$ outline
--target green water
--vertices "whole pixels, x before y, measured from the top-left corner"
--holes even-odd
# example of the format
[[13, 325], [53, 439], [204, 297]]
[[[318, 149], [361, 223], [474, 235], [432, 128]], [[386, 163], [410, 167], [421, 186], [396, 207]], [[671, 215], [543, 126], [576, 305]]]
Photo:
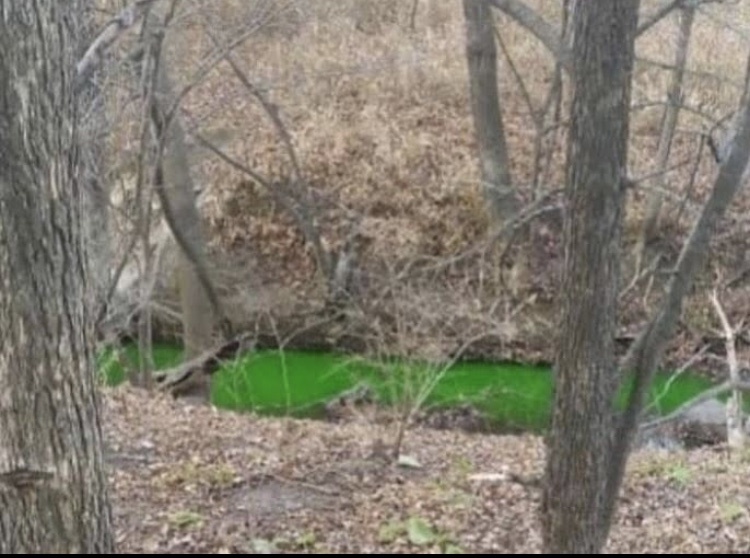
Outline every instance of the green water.
[[[331, 353], [260, 351], [242, 357], [224, 366], [212, 376], [212, 402], [218, 407], [235, 411], [252, 410], [265, 414], [316, 417], [322, 416], [326, 402], [346, 390], [365, 382], [374, 390], [378, 399], [386, 404], [413, 399], [441, 371], [438, 367], [395, 360], [375, 362]], [[548, 424], [552, 392], [551, 374], [549, 368], [483, 363], [458, 363], [442, 374], [425, 400], [424, 408], [448, 407], [467, 403], [482, 411], [495, 428], [541, 431]], [[651, 390], [651, 401], [658, 400], [655, 410], [666, 414], [712, 385], [707, 379], [684, 374], [667, 387], [670, 374], [659, 374]], [[124, 369], [108, 352], [100, 357], [100, 369], [108, 385], [117, 385], [126, 379]], [[154, 350], [154, 361], [158, 370], [174, 366], [181, 361], [181, 349], [169, 346], [156, 346]], [[137, 349], [130, 345], [124, 352], [127, 360], [137, 367]]]

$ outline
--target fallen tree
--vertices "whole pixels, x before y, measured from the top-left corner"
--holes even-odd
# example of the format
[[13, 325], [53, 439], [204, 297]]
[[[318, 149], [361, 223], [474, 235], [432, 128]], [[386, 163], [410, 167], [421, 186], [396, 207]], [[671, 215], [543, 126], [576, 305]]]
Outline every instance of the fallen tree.
[[192, 395], [194, 386], [201, 384], [204, 377], [209, 376], [216, 372], [222, 364], [235, 359], [241, 355], [254, 350], [255, 346], [255, 337], [248, 333], [244, 333], [202, 353], [196, 357], [177, 366], [154, 374], [154, 379], [159, 389], [168, 392], [174, 397], [188, 396]]

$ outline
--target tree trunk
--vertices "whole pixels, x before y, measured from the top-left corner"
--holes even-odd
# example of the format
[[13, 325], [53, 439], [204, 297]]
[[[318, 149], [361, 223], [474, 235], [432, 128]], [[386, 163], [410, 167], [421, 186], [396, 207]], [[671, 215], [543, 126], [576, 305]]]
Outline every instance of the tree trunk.
[[656, 157], [656, 163], [657, 175], [649, 182], [652, 189], [648, 199], [646, 213], [635, 249], [636, 265], [636, 276], [640, 274], [642, 262], [647, 245], [656, 235], [666, 187], [666, 174], [672, 143], [678, 120], [683, 94], [683, 84], [688, 52], [695, 12], [695, 7], [685, 6], [680, 13], [680, 22], [675, 55], [675, 65], [667, 93], [667, 103], [663, 115], [662, 124]]
[[605, 518], [609, 456], [615, 422], [614, 407], [619, 381], [615, 358], [614, 340], [616, 333], [621, 229], [626, 179], [631, 81], [639, 0], [619, 0], [615, 2], [576, 2], [573, 14], [573, 78], [574, 92], [569, 143], [565, 239], [566, 259], [561, 295], [562, 309], [561, 333], [556, 353], [555, 389], [542, 508], [542, 525], [545, 550], [550, 553], [599, 553], [606, 541], [610, 525]]
[[[161, 162], [164, 182], [163, 187], [174, 216], [181, 232], [194, 249], [200, 252], [201, 265], [205, 264], [205, 243], [200, 214], [197, 207], [194, 185], [190, 171], [190, 162], [187, 155], [183, 130], [179, 118], [175, 117], [164, 132], [167, 136], [164, 156]], [[194, 357], [213, 346], [214, 314], [212, 305], [191, 259], [185, 254], [184, 250], [180, 250], [178, 265], [178, 275], [183, 321], [186, 358]], [[171, 87], [165, 66], [166, 61], [162, 58], [160, 62], [156, 100], [160, 107], [160, 112], [164, 114], [173, 101]]]
[[49, 553], [61, 554], [112, 553], [113, 539], [102, 451], [102, 439], [93, 355], [93, 288], [87, 276], [88, 246], [83, 221], [87, 195], [78, 140], [78, 113], [73, 89], [76, 57], [84, 33], [82, 18], [85, 1], [79, 0], [5, 0], [0, 21], [0, 201], [0, 554]]
[[485, 0], [463, 0], [463, 5], [466, 27], [466, 49], [469, 77], [471, 107], [479, 153], [481, 175], [484, 194], [496, 225], [502, 225], [515, 215], [520, 207], [513, 188], [499, 98], [497, 79], [497, 51], [495, 41], [492, 14], [489, 6]]
[[[170, 78], [167, 57], [162, 54], [167, 26], [174, 16], [178, 1], [158, 3], [145, 14], [146, 31], [141, 49], [142, 73], [147, 77], [143, 93], [146, 112], [149, 120], [144, 124], [153, 127], [157, 145], [155, 158], [145, 153], [149, 148], [148, 141], [142, 143], [138, 166], [147, 161], [155, 163], [150, 179], [163, 211], [165, 225], [151, 232], [150, 201], [142, 190], [140, 170], [138, 177], [139, 234], [145, 263], [139, 271], [134, 261], [122, 260], [116, 274], [118, 281], [113, 288], [120, 301], [120, 308], [105, 326], [108, 331], [116, 328], [131, 311], [139, 307], [138, 339], [141, 356], [148, 358], [152, 334], [151, 315], [148, 303], [160, 271], [158, 262], [169, 241], [174, 240], [178, 249], [175, 275], [180, 302], [186, 358], [190, 359], [213, 347], [215, 324], [220, 324], [225, 341], [233, 337], [231, 323], [226, 319], [207, 261], [207, 251], [195, 187], [191, 173], [191, 166], [195, 158], [186, 145], [185, 134], [177, 108], [182, 95], [189, 87], [174, 93]], [[175, 396], [185, 396], [205, 402], [210, 394], [208, 377], [203, 376], [189, 377], [172, 391]], [[152, 363], [141, 359], [139, 370], [131, 374], [131, 382], [150, 386]], [[138, 13], [124, 17], [125, 21], [113, 33], [120, 32], [122, 25], [129, 25]], [[85, 63], [88, 53], [79, 65], [85, 69], [96, 62]], [[172, 239], [163, 238], [166, 226]], [[139, 296], [132, 292], [140, 288]]]
[[[213, 287], [206, 262], [206, 249], [200, 214], [198, 210], [195, 189], [190, 170], [190, 162], [185, 144], [185, 135], [178, 115], [165, 122], [175, 101], [168, 72], [168, 62], [163, 53], [163, 45], [159, 44], [154, 50], [157, 55], [155, 89], [153, 97], [152, 118], [165, 147], [162, 159], [156, 163], [160, 165], [162, 182], [155, 185], [167, 221], [180, 249], [178, 258], [177, 269], [182, 315], [185, 356], [188, 360], [213, 347], [214, 343], [213, 337], [215, 322], [223, 318], [217, 293]], [[210, 392], [209, 379], [206, 375], [196, 375], [181, 387], [181, 395], [208, 401]], [[151, 15], [148, 19], [148, 26], [156, 33], [161, 32], [157, 28], [166, 19]], [[157, 34], [156, 42], [162, 40]]]

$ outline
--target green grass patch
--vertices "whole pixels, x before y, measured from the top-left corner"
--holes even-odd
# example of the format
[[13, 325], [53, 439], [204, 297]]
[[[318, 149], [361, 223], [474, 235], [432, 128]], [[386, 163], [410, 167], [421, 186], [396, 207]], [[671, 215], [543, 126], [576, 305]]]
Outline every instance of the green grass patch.
[[[426, 364], [394, 359], [388, 362], [377, 362], [332, 353], [260, 351], [242, 357], [222, 367], [212, 378], [212, 401], [217, 407], [238, 411], [252, 410], [263, 414], [321, 417], [327, 402], [344, 391], [364, 382], [371, 386], [380, 400], [387, 404], [414, 399], [418, 392], [440, 369]], [[496, 428], [541, 431], [549, 422], [552, 393], [552, 376], [548, 368], [506, 364], [478, 363], [459, 363], [445, 372], [425, 400], [425, 407], [447, 407], [469, 403], [483, 412]], [[651, 401], [658, 397], [657, 413], [668, 413], [712, 385], [707, 379], [684, 373], [666, 389], [670, 374], [659, 374], [651, 389]], [[108, 385], [115, 385], [125, 380], [125, 370], [110, 350], [100, 357], [100, 368]], [[155, 346], [154, 357], [157, 368], [167, 368], [180, 362], [181, 349], [171, 346]], [[137, 347], [125, 347], [122, 359], [130, 366], [138, 366]], [[624, 399], [626, 386], [620, 398]]]

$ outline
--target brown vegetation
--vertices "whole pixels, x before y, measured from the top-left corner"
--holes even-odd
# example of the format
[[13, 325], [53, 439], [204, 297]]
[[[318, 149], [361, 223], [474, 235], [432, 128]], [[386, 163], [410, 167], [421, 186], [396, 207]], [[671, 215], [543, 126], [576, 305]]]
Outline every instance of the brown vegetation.
[[[178, 90], [188, 84], [213, 46], [205, 26], [225, 40], [267, 6], [256, 33], [233, 53], [250, 80], [277, 106], [298, 155], [324, 246], [335, 254], [355, 227], [368, 241], [359, 259], [365, 286], [352, 319], [365, 323], [393, 324], [394, 314], [412, 311], [409, 348], [424, 347], [425, 356], [446, 355], [479, 331], [491, 330], [501, 342], [486, 343], [469, 352], [490, 358], [551, 361], [550, 340], [555, 334], [554, 305], [561, 261], [561, 223], [558, 212], [548, 210], [512, 238], [513, 246], [491, 246], [486, 241], [488, 225], [481, 194], [468, 98], [463, 22], [460, 3], [419, 1], [414, 31], [409, 26], [411, 2], [243, 2], [224, 0], [186, 10], [167, 40]], [[747, 44], [744, 34], [750, 14], [743, 3], [706, 4], [697, 13], [684, 85], [686, 110], [681, 111], [665, 182], [668, 192], [661, 233], [647, 248], [642, 277], [633, 277], [635, 261], [624, 261], [619, 341], [624, 349], [660, 295], [665, 276], [717, 169], [704, 142], [713, 125], [736, 107]], [[287, 332], [300, 324], [298, 316], [321, 308], [325, 297], [315, 279], [315, 257], [293, 220], [268, 192], [216, 157], [203, 153], [195, 167], [202, 192], [202, 205], [234, 319], [247, 325], [270, 313]], [[563, 131], [551, 130], [545, 143], [551, 150], [551, 165], [536, 190], [532, 186], [535, 130], [526, 101], [541, 107], [554, 70], [553, 60], [540, 42], [505, 17], [498, 17], [498, 30], [513, 67], [501, 55], [500, 89], [513, 176], [526, 205], [541, 197], [528, 211], [555, 205], [563, 179]], [[250, 97], [227, 63], [218, 63], [186, 97], [182, 113], [188, 131], [222, 140], [222, 149], [248, 167], [280, 184], [292, 177], [292, 169], [277, 131], [264, 109]], [[632, 178], [647, 177], [652, 170], [677, 23], [668, 17], [638, 39], [630, 154]], [[700, 283], [707, 287], [716, 275], [732, 286], [725, 298], [730, 314], [741, 314], [748, 309], [744, 286], [748, 193], [741, 193], [713, 243], [711, 261]], [[677, 365], [714, 337], [710, 301], [700, 287], [692, 296], [667, 360]], [[635, 244], [648, 192], [638, 186], [630, 196], [625, 228], [625, 244]], [[121, 154], [132, 142], [127, 110], [121, 116], [112, 153]], [[548, 2], [529, 2], [552, 23], [560, 17]], [[525, 95], [511, 70], [516, 69], [523, 79]], [[645, 1], [641, 11], [647, 13], [658, 3]], [[170, 306], [169, 287], [160, 300]], [[711, 370], [710, 358], [699, 365]]]
[[[477, 16], [466, 28], [457, 3], [356, 1], [307, 3], [273, 1], [204, 3], [185, 1], [166, 34], [165, 55], [180, 103], [179, 116], [192, 143], [188, 162], [197, 179], [200, 202], [212, 245], [211, 268], [234, 328], [285, 347], [318, 345], [423, 358], [444, 363], [461, 356], [534, 361], [556, 359], [558, 376], [542, 511], [546, 551], [599, 551], [610, 522], [647, 387], [668, 337], [678, 330], [665, 365], [684, 364], [710, 372], [725, 350], [735, 379], [748, 345], [729, 323], [744, 323], [747, 265], [746, 216], [750, 199], [743, 192], [724, 215], [746, 165], [750, 111], [734, 115], [743, 86], [750, 12], [743, 3], [705, 2], [690, 8], [691, 46], [683, 76], [673, 73], [675, 34], [688, 35], [672, 16], [651, 25], [648, 18], [662, 3], [632, 1], [630, 18], [613, 18], [631, 23], [627, 37], [638, 36], [631, 108], [630, 66], [606, 62], [623, 46], [609, 42], [615, 33], [585, 19], [607, 10], [576, 10], [574, 39], [569, 46], [558, 6], [538, 1], [534, 35], [498, 13], [494, 39], [476, 2], [464, 2], [465, 14]], [[252, 510], [278, 512], [269, 494], [303, 509], [311, 501], [316, 521], [341, 492], [311, 471], [293, 477], [272, 468], [259, 484], [252, 481]], [[174, 307], [174, 266], [165, 258], [149, 300], [161, 334], [167, 336], [181, 309]], [[353, 473], [363, 487], [369, 474], [376, 489], [408, 480], [386, 462], [383, 443], [377, 439], [365, 461], [377, 461]], [[113, 126], [112, 159], [134, 144], [134, 114], [125, 97], [112, 99], [121, 121]], [[621, 418], [614, 411], [616, 359], [629, 348], [620, 368], [635, 372], [636, 383]], [[453, 539], [410, 519], [399, 527], [414, 546], [419, 538], [446, 552]], [[497, 105], [494, 73], [481, 71], [480, 59], [494, 56], [500, 54], [500, 117], [476, 99]], [[505, 472], [481, 474], [481, 480], [511, 481], [535, 492], [540, 481]], [[721, 294], [729, 313], [719, 312], [724, 330], [716, 334], [707, 287]], [[202, 523], [201, 515], [186, 511], [166, 518], [173, 528]], [[125, 165], [118, 165], [122, 208], [133, 194]], [[403, 430], [419, 404], [402, 413], [395, 457], [402, 457]], [[626, 98], [625, 112], [602, 111], [602, 99]], [[485, 205], [488, 184], [499, 194], [488, 217]], [[304, 533], [302, 550], [311, 550], [316, 534]], [[628, 192], [626, 208], [619, 191], [603, 189], [602, 181]], [[517, 1], [491, 0], [501, 13]], [[470, 539], [472, 550], [498, 550]], [[584, 31], [609, 31], [584, 42]], [[619, 129], [617, 139], [591, 132]], [[560, 307], [565, 318], [563, 337], [558, 334]], [[337, 525], [330, 533], [349, 533], [347, 525]], [[708, 241], [712, 238], [708, 266], [703, 270]], [[663, 107], [680, 102], [679, 114]], [[740, 54], [716, 60], [720, 51]], [[485, 155], [479, 177], [477, 153]], [[565, 258], [566, 284], [559, 286]], [[574, 352], [585, 336], [586, 350]], [[567, 169], [567, 192], [560, 196]]]

